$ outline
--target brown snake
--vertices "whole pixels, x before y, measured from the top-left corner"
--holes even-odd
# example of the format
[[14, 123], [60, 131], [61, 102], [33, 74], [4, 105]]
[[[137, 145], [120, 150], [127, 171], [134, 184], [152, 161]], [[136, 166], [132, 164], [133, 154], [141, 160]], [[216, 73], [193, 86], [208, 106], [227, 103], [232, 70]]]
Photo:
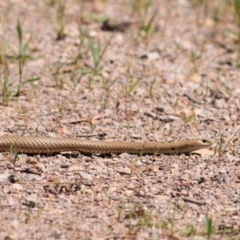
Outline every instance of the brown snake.
[[71, 151], [78, 151], [84, 153], [106, 154], [107, 153], [125, 153], [123, 152], [134, 154], [175, 154], [186, 153], [208, 147], [212, 145], [213, 141], [209, 139], [199, 139], [185, 140], [174, 142], [169, 143], [147, 142], [116, 142], [104, 141], [86, 140], [74, 138], [56, 138], [46, 137], [4, 136], [0, 136], [0, 152], [16, 152], [20, 153], [43, 154], [47, 154]]

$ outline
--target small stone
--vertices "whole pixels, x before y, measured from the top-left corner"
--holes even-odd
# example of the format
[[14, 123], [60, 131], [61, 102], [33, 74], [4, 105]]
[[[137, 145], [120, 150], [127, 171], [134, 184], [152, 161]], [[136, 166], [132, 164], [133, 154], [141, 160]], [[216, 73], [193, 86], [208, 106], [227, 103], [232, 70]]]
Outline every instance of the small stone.
[[13, 186], [13, 187], [18, 190], [22, 190], [23, 189], [22, 185], [18, 184], [19, 183], [15, 183], [11, 185]]
[[223, 108], [224, 107], [226, 103], [225, 99], [221, 98], [223, 99], [216, 99], [214, 102], [214, 106], [219, 109]]
[[117, 173], [118, 172], [122, 174], [125, 174], [130, 175], [131, 173], [131, 169], [127, 167], [121, 167], [117, 169]]
[[90, 180], [92, 181], [93, 179], [92, 175], [89, 174], [84, 172], [81, 172], [80, 175], [83, 179]]
[[141, 167], [143, 165], [141, 161], [139, 159], [136, 164], [137, 167]]
[[37, 164], [38, 162], [36, 158], [34, 157], [29, 157], [26, 159], [26, 163], [31, 164]]
[[41, 125], [37, 127], [37, 132], [42, 133], [46, 132], [46, 128], [42, 125]]
[[70, 165], [65, 163], [64, 163], [59, 166], [62, 168], [69, 168]]
[[89, 31], [89, 36], [92, 37], [96, 37], [97, 36], [97, 32], [93, 30], [91, 31]]
[[132, 134], [131, 137], [135, 139], [140, 139], [141, 137], [141, 135], [137, 134]]
[[130, 190], [132, 190], [136, 188], [135, 184], [131, 183], [126, 187]]
[[220, 169], [219, 172], [221, 174], [226, 174], [227, 173], [225, 169]]
[[133, 195], [134, 191], [132, 190], [126, 190], [125, 193], [126, 196], [129, 196]]
[[153, 61], [158, 59], [159, 57], [159, 53], [157, 52], [151, 52], [147, 54], [148, 59]]
[[237, 170], [235, 173], [236, 176], [239, 180], [240, 178], [240, 170]]

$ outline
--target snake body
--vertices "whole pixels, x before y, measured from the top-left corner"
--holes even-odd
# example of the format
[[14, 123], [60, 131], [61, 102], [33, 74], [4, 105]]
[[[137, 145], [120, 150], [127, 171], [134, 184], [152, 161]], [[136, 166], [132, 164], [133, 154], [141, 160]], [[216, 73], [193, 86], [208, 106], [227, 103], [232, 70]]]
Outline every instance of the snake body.
[[124, 152], [132, 154], [175, 154], [186, 153], [208, 147], [212, 144], [212, 140], [208, 139], [199, 139], [185, 140], [174, 142], [169, 143], [147, 142], [114, 142], [106, 141], [86, 140], [74, 138], [53, 138], [49, 137], [15, 136], [0, 136], [0, 152], [16, 152], [20, 153], [43, 154], [60, 153], [58, 152], [78, 151], [84, 153], [106, 154], [107, 153], [124, 153]]

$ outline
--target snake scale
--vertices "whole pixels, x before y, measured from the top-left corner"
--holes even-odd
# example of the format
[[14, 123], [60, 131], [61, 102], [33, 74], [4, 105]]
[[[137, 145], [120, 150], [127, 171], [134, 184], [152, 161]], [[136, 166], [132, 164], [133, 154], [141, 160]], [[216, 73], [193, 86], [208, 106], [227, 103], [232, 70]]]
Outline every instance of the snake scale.
[[211, 146], [213, 142], [209, 139], [199, 139], [185, 140], [174, 142], [167, 143], [149, 142], [114, 142], [106, 141], [86, 140], [75, 138], [60, 138], [44, 137], [22, 136], [0, 136], [0, 152], [16, 152], [20, 153], [41, 154], [47, 154], [63, 152], [74, 151], [78, 151], [84, 153], [104, 154], [111, 153], [124, 153], [124, 152], [132, 154], [175, 154], [186, 153], [190, 152]]

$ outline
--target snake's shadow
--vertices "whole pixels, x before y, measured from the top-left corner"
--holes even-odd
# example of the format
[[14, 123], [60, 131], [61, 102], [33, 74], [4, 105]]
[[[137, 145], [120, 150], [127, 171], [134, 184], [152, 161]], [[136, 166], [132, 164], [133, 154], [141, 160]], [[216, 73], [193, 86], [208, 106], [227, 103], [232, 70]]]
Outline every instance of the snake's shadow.
[[[60, 155], [65, 157], [69, 159], [72, 158], [76, 158], [80, 156], [86, 156], [90, 157], [97, 156], [104, 158], [108, 158], [112, 157], [113, 154], [96, 154], [88, 153], [76, 152], [76, 151], [74, 152], [68, 152], [58, 153], [60, 152], [52, 153], [38, 153], [40, 154], [34, 153], [29, 153], [26, 155], [31, 156], [35, 156], [37, 155], [47, 157], [52, 157]], [[119, 154], [114, 154], [115, 155], [121, 155]]]
[[[74, 151], [76, 152], [68, 152], [58, 153], [60, 152], [54, 153], [43, 153], [39, 154], [40, 156], [51, 157], [49, 156], [53, 157], [59, 155], [61, 155], [69, 159], [72, 158], [77, 158], [81, 156], [87, 156], [92, 158], [93, 156], [97, 156], [105, 159], [106, 158], [110, 158], [114, 156], [118, 156], [122, 154], [122, 153], [117, 154], [117, 153], [112, 154], [112, 153], [99, 154], [89, 153], [85, 153]], [[143, 154], [130, 154], [128, 155], [133, 155], [141, 157], [142, 156], [152, 156], [169, 155], [174, 155], [178, 156], [182, 154], [184, 154], [183, 153], [167, 154], [168, 153], [160, 154], [149, 154], [145, 153]], [[198, 154], [196, 153], [184, 153], [185, 154], [183, 155], [189, 156], [193, 154]], [[35, 156], [38, 154], [27, 154], [30, 156]]]

